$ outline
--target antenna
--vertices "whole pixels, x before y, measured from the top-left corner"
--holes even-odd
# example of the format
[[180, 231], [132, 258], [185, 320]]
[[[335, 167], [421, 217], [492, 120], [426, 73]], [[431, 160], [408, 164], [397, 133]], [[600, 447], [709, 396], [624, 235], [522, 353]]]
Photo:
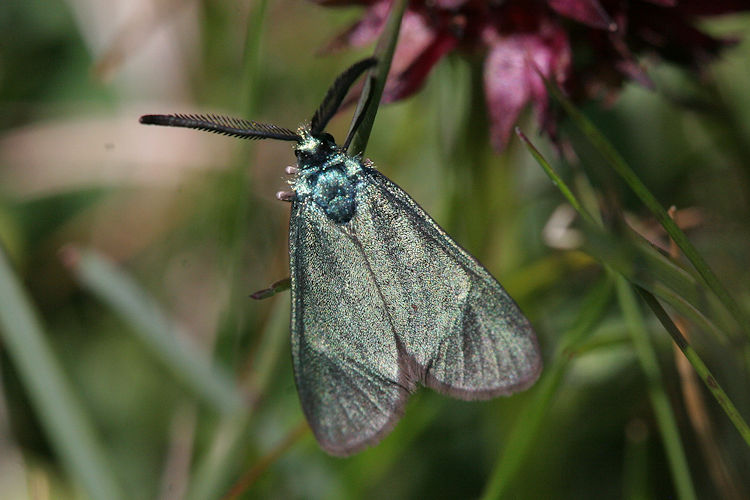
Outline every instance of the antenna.
[[272, 139], [299, 142], [302, 138], [291, 130], [273, 125], [260, 123], [253, 121], [223, 116], [211, 115], [171, 114], [167, 115], [142, 115], [139, 121], [143, 124], [190, 128], [235, 137], [254, 140], [263, 139]]
[[353, 83], [368, 69], [377, 64], [377, 59], [372, 57], [360, 61], [354, 64], [338, 76], [327, 92], [321, 104], [312, 117], [310, 130], [313, 136], [320, 134], [330, 120], [336, 113]]

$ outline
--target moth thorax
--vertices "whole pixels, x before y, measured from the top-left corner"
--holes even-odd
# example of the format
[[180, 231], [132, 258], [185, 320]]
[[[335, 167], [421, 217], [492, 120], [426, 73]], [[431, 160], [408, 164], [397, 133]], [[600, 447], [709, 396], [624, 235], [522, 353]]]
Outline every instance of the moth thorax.
[[301, 201], [311, 201], [321, 208], [334, 223], [346, 223], [353, 217], [356, 206], [356, 200], [357, 180], [347, 175], [342, 162], [341, 164], [323, 169], [312, 168], [306, 171], [301, 171], [296, 184], [297, 197]]
[[346, 223], [354, 216], [356, 205], [356, 197], [361, 167], [358, 160], [349, 156], [337, 146], [334, 139], [330, 134], [324, 133], [314, 136], [304, 129], [300, 133], [301, 139], [295, 147], [298, 165], [298, 171], [293, 186], [298, 201], [303, 203], [312, 202], [325, 212], [326, 216], [334, 223]]

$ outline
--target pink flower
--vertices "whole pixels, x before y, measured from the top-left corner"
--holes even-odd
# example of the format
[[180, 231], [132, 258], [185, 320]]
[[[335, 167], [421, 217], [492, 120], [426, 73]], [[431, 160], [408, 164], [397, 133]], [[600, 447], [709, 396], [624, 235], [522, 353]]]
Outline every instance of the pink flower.
[[[646, 72], [634, 56], [649, 52], [679, 64], [697, 66], [730, 42], [713, 38], [694, 26], [699, 18], [750, 9], [750, 3], [743, 0], [412, 0], [403, 18], [400, 36], [384, 95], [386, 102], [408, 97], [421, 87], [433, 66], [449, 51], [485, 52], [484, 85], [493, 144], [499, 151], [505, 147], [517, 118], [527, 104], [531, 104], [542, 127], [548, 133], [554, 136], [555, 124], [549, 113], [547, 92], [539, 73], [554, 81], [574, 98], [583, 99], [603, 92], [616, 92], [626, 78], [647, 86], [651, 84]], [[316, 0], [321, 4], [329, 6], [366, 5], [366, 11], [358, 22], [332, 40], [327, 49], [332, 50], [369, 44], [378, 37], [384, 26], [390, 7], [390, 0]]]

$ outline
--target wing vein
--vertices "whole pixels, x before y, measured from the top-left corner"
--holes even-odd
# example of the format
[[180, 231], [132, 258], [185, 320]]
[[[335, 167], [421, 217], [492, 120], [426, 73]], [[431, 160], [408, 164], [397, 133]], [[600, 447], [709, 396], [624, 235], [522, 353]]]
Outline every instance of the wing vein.
[[[398, 338], [396, 331], [396, 327], [385, 297], [377, 280], [366, 252], [362, 244], [359, 240], [354, 225], [350, 225], [351, 234], [348, 235], [361, 254], [368, 271], [372, 278], [375, 288], [382, 303], [391, 331], [394, 341], [397, 345], [400, 357], [404, 355], [402, 344]], [[401, 380], [391, 381], [408, 393], [412, 391], [402, 383]], [[405, 375], [407, 371], [405, 367], [399, 366], [400, 375]]]

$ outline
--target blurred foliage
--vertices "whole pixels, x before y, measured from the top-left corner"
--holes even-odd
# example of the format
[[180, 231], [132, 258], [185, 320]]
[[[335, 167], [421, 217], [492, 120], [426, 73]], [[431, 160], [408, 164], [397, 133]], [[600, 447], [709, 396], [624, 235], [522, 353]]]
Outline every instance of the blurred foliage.
[[[516, 143], [499, 156], [488, 145], [483, 99], [476, 91], [481, 61], [450, 56], [439, 65], [423, 90], [405, 102], [380, 108], [366, 154], [493, 272], [524, 309], [538, 331], [547, 366], [539, 383], [525, 393], [482, 403], [457, 402], [422, 389], [413, 397], [400, 424], [380, 445], [348, 459], [329, 458], [299, 426], [303, 419], [295, 391], [288, 347], [288, 293], [257, 302], [248, 296], [287, 276], [287, 205], [275, 201], [274, 193], [286, 186], [282, 168], [294, 160], [287, 143], [246, 143], [205, 133], [140, 127], [136, 118], [146, 112], [211, 111], [294, 127], [309, 119], [334, 75], [367, 52], [316, 56], [316, 50], [357, 16], [357, 9], [322, 9], [310, 2], [126, 2], [6, 0], [0, 4], [0, 176], [0, 241], [12, 264], [21, 292], [13, 298], [29, 306], [29, 315], [3, 299], [0, 315], [37, 332], [58, 366], [33, 369], [33, 349], [27, 369], [12, 352], [7, 327], [0, 346], [0, 489], [11, 498], [85, 498], [93, 494], [49, 426], [70, 407], [106, 459], [101, 462], [127, 498], [218, 498], [243, 476], [253, 479], [244, 498], [460, 498], [481, 496], [495, 470], [503, 471], [502, 489], [508, 498], [662, 498], [676, 495], [671, 461], [662, 440], [660, 419], [652, 408], [653, 372], [647, 377], [634, 346], [632, 327], [642, 321], [660, 374], [658, 390], [672, 411], [693, 487], [700, 499], [749, 493], [750, 449], [702, 384], [680, 368], [681, 355], [642, 302], [627, 321], [603, 267], [576, 244], [581, 227], [558, 222], [565, 200], [524, 148]], [[581, 107], [661, 203], [683, 210], [678, 223], [746, 315], [749, 305], [750, 191], [750, 19], [737, 16], [710, 25], [716, 33], [736, 33], [741, 41], [697, 74], [654, 62], [650, 67], [656, 91], [628, 85], [613, 105], [590, 101]], [[576, 128], [562, 124], [566, 155], [558, 156], [545, 139], [528, 134], [588, 207], [601, 210], [606, 228], [626, 221], [665, 250], [669, 241], [649, 211]], [[699, 309], [723, 336], [686, 322], [686, 336], [744, 417], [750, 416], [748, 339], [730, 315], [710, 303]], [[109, 300], [81, 276], [91, 255], [110, 265], [115, 289], [133, 309]], [[71, 390], [63, 406], [41, 404], [27, 377], [49, 371]], [[233, 378], [199, 382], [184, 371], [197, 366], [211, 378], [210, 363]], [[330, 131], [340, 140], [346, 135], [351, 108], [332, 121]], [[232, 410], [233, 392], [242, 390], [248, 402], [243, 411]], [[169, 354], [168, 332], [190, 353]], [[208, 395], [213, 389], [225, 395], [219, 404]]]

